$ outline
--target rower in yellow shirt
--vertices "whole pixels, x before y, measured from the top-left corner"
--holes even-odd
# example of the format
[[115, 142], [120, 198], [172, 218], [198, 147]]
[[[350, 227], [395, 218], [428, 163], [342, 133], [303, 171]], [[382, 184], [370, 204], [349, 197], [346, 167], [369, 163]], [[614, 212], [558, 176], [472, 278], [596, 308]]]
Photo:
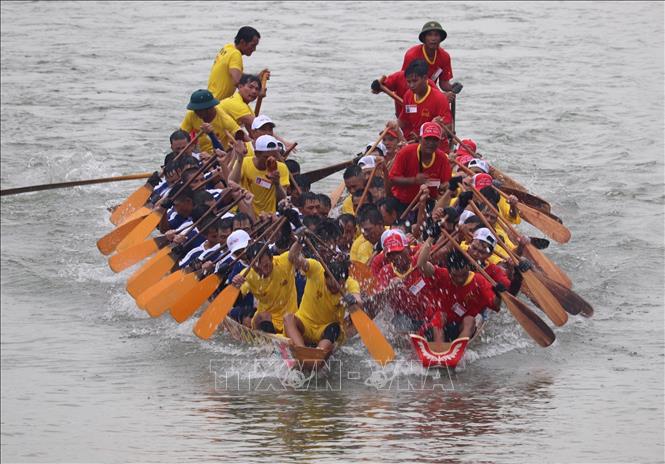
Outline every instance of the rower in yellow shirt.
[[[288, 336], [296, 346], [315, 345], [323, 350], [330, 351], [337, 340], [341, 341], [345, 337], [343, 332], [345, 308], [360, 301], [360, 288], [358, 282], [348, 275], [349, 261], [333, 261], [328, 266], [333, 275], [327, 274], [321, 264], [316, 259], [305, 259], [300, 252], [302, 248], [297, 241], [290, 250], [299, 254], [294, 260], [295, 266], [306, 276], [306, 283], [300, 307], [295, 314], [285, 314], [284, 319], [284, 334]], [[342, 298], [343, 293], [348, 295]]]
[[366, 205], [361, 209], [362, 214], [357, 218], [357, 222], [360, 228], [361, 235], [354, 240], [350, 250], [350, 257], [351, 261], [357, 261], [369, 265], [374, 253], [374, 247], [380, 240], [381, 236], [386, 229], [383, 222], [383, 217], [377, 207], [373, 205]]
[[[290, 250], [274, 257], [269, 250], [265, 252], [245, 275], [239, 274], [232, 279], [232, 284], [241, 290], [242, 295], [246, 295], [251, 292], [258, 303], [257, 310], [251, 322], [251, 327], [270, 333], [281, 333], [283, 329], [283, 318], [285, 314], [295, 313], [297, 309], [297, 296], [295, 284], [295, 274], [294, 261], [297, 255], [293, 251], [293, 245]], [[246, 259], [252, 261], [265, 243], [257, 242], [248, 247], [246, 253]]]
[[262, 212], [275, 213], [278, 202], [286, 197], [285, 187], [289, 185], [289, 172], [285, 164], [281, 162], [276, 162], [274, 171], [268, 164], [268, 158], [278, 159], [278, 142], [273, 136], [265, 135], [256, 139], [253, 158], [239, 153], [240, 157], [236, 161], [228, 180], [239, 184], [254, 195], [252, 205], [257, 216]]
[[[218, 106], [219, 102], [208, 90], [202, 89], [194, 91], [190, 98], [190, 102], [187, 106], [188, 110], [181, 124], [180, 128], [187, 132], [197, 131], [201, 128], [203, 124], [207, 124], [217, 138], [224, 146], [228, 146], [233, 142], [227, 135], [227, 131], [233, 135], [242, 130], [236, 122]], [[212, 154], [213, 152], [213, 147], [212, 143], [206, 135], [200, 137], [198, 141], [200, 150]]]
[[349, 194], [344, 201], [341, 210], [342, 214], [350, 214], [355, 215], [353, 204], [352, 196], [354, 192], [363, 190], [365, 185], [365, 179], [362, 172], [362, 168], [357, 165], [351, 165], [343, 172], [343, 178], [345, 186]]
[[219, 52], [216, 57], [210, 72], [208, 83], [208, 89], [219, 101], [232, 96], [243, 74], [243, 62], [242, 55], [251, 56], [258, 45], [261, 36], [257, 30], [249, 26], [243, 26], [238, 31], [234, 39], [234, 43], [226, 44]]
[[243, 74], [238, 84], [238, 90], [231, 96], [222, 100], [219, 105], [236, 123], [245, 127], [250, 135], [252, 134], [252, 124], [255, 118], [255, 114], [252, 108], [250, 108], [249, 103], [253, 102], [258, 96], [261, 91], [261, 80], [256, 76], [248, 74]]

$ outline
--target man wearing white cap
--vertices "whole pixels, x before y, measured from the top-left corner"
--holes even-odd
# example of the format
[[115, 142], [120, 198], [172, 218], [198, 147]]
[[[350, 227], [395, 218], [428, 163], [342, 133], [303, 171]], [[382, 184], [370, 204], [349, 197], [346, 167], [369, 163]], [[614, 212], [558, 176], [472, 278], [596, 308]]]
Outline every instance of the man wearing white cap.
[[[279, 136], [274, 133], [275, 124], [269, 116], [263, 114], [254, 118], [251, 127], [252, 132], [251, 132], [254, 139], [258, 139], [261, 135], [269, 135], [275, 137], [282, 144], [281, 149], [283, 150], [293, 145], [294, 144]], [[294, 148], [293, 152], [297, 151]]]
[[254, 157], [244, 157], [244, 155], [238, 155], [238, 159], [234, 166], [233, 170], [229, 176], [229, 180], [238, 183], [245, 189], [250, 191], [254, 196], [252, 205], [257, 216], [261, 213], [276, 213], [277, 202], [287, 197], [285, 189], [289, 184], [289, 172], [285, 164], [277, 161], [279, 154], [278, 141], [270, 135], [261, 135], [255, 142]]
[[[251, 320], [255, 313], [254, 300], [253, 295], [250, 291], [247, 295], [241, 295], [228, 315], [235, 320], [249, 327], [251, 326]], [[228, 266], [234, 259], [238, 258], [248, 245], [250, 241], [250, 236], [245, 230], [236, 230], [230, 234], [226, 241], [228, 249], [231, 255], [222, 263], [218, 267], [216, 271], [222, 270], [224, 266]], [[235, 276], [241, 272], [247, 267], [247, 263], [240, 259], [234, 264], [229, 273], [225, 284], [229, 284]]]

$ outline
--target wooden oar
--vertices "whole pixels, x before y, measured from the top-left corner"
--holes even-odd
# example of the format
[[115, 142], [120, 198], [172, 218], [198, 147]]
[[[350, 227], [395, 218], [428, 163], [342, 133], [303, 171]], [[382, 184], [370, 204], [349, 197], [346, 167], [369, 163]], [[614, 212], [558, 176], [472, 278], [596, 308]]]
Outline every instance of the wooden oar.
[[0, 196], [24, 193], [47, 190], [94, 184], [114, 182], [148, 178], [153, 174], [151, 173], [137, 173], [139, 174], [134, 174], [111, 177], [74, 181], [36, 185], [0, 190]]
[[266, 89], [267, 80], [268, 80], [266, 73], [261, 73], [261, 79], [260, 77], [262, 91], [261, 92], [256, 101], [254, 113], [255, 116], [259, 116], [260, 111], [263, 99], [263, 93], [265, 93]]
[[[170, 312], [172, 317], [179, 323], [181, 323], [188, 319], [215, 291], [223, 283], [226, 276], [220, 275], [213, 273], [199, 280], [193, 289], [179, 298], [174, 300]], [[256, 240], [257, 242], [262, 240], [267, 235], [278, 229], [281, 225], [277, 226], [277, 221], [264, 230]], [[244, 255], [245, 251], [244, 251], [229, 264], [232, 266]], [[220, 258], [219, 261], [226, 258]]]
[[321, 180], [354, 164], [354, 163], [357, 158], [350, 160], [330, 166], [314, 170], [301, 174], [301, 176], [305, 178], [312, 184]]
[[138, 226], [144, 219], [142, 216], [122, 224], [101, 238], [96, 242], [96, 246], [103, 255], [109, 255], [117, 248], [118, 244]]
[[[541, 308], [551, 321], [558, 326], [562, 326], [568, 321], [567, 311], [553, 294], [542, 283], [531, 269], [522, 272], [523, 284], [527, 287], [537, 306]], [[505, 243], [501, 238], [501, 236], [494, 231], [497, 240], [499, 244], [508, 254], [516, 267], [520, 264], [519, 259]], [[493, 231], [493, 228], [485, 217], [473, 202], [470, 202], [472, 209], [488, 229]]]
[[[345, 184], [343, 180], [335, 191], [331, 195], [331, 204], [333, 208], [337, 205], [345, 189]], [[380, 134], [378, 138], [370, 148], [363, 156], [371, 155], [390, 129], [387, 125], [386, 127]]]
[[[546, 347], [552, 344], [556, 338], [550, 327], [539, 317], [524, 303], [506, 291], [499, 292], [499, 297], [509, 310], [511, 314], [518, 322], [531, 338], [541, 346]], [[445, 229], [441, 229], [441, 233], [445, 235], [451, 242], [466, 258], [475, 268], [479, 272], [485, 277], [492, 286], [496, 286], [496, 282], [487, 274], [450, 235]]]
[[[369, 352], [376, 362], [383, 366], [391, 361], [396, 357], [393, 348], [383, 335], [372, 319], [357, 304], [349, 309], [352, 322], [362, 340]], [[317, 257], [319, 261], [328, 275], [334, 278], [332, 273], [318, 251], [307, 237], [304, 237], [306, 244]], [[346, 291], [343, 284], [338, 282], [342, 296], [346, 295]]]
[[394, 100], [400, 104], [403, 104], [403, 99], [397, 95], [383, 84], [380, 83], [380, 89]]
[[546, 201], [528, 192], [507, 186], [502, 185], [498, 188], [507, 195], [513, 195], [518, 198], [518, 200], [527, 205], [542, 212], [551, 216], [551, 205]]
[[365, 202], [371, 183], [376, 173], [376, 171], [377, 167], [375, 166], [372, 170], [369, 178], [367, 181], [359, 202], [357, 207], [354, 211], [354, 214], [357, 214], [357, 212]]
[[[119, 224], [123, 219], [125, 217], [144, 205], [152, 193], [155, 188], [151, 185], [147, 183], [135, 191], [121, 204], [111, 213], [110, 221], [115, 225]], [[174, 161], [180, 158], [191, 146], [197, 142], [203, 131], [199, 131], [193, 139], [174, 157]], [[160, 178], [164, 173], [163, 168], [160, 173]]]
[[[148, 239], [124, 250], [112, 256], [108, 261], [111, 269], [115, 272], [119, 272], [135, 264], [156, 252], [170, 243], [167, 238], [164, 235]], [[219, 206], [226, 199], [227, 193], [226, 191], [196, 222], [180, 233], [180, 235], [186, 235], [189, 231], [193, 230], [211, 214], [215, 208]], [[215, 215], [218, 219], [232, 209], [241, 199], [241, 197], [232, 202]], [[198, 231], [197, 235], [203, 234], [203, 230]]]
[[[146, 239], [150, 234], [157, 227], [166, 211], [161, 205], [164, 201], [165, 203], [167, 196], [158, 201], [152, 213], [143, 219], [143, 221], [132, 230], [117, 246], [117, 250], [121, 251]], [[182, 186], [174, 195], [169, 197], [172, 200], [176, 199], [195, 179], [201, 173], [210, 167], [213, 163], [217, 162], [217, 157], [211, 157], [208, 161], [197, 170]]]
[[[547, 276], [568, 288], [572, 288], [572, 282], [568, 276], [557, 266], [552, 262], [541, 252], [535, 247], [529, 243], [524, 246], [524, 254], [544, 272]], [[500, 224], [513, 240], [519, 235], [512, 225], [503, 219], [491, 203], [481, 194], [477, 190], [473, 189], [474, 195], [477, 199], [481, 200], [486, 206], [494, 211]]]
[[594, 315], [594, 310], [592, 306], [578, 294], [573, 290], [562, 285], [546, 276], [544, 273], [537, 271], [536, 274], [542, 282], [559, 300], [564, 308], [571, 314], [580, 314], [585, 317], [590, 317]]
[[[206, 309], [196, 323], [193, 330], [198, 337], [205, 340], [209, 339], [230, 311], [235, 303], [240, 293], [240, 289], [229, 283], [224, 289]], [[287, 218], [282, 217], [277, 222], [278, 226], [274, 229], [265, 243], [243, 272], [246, 276], [249, 271], [266, 250], [269, 244], [279, 231], [282, 224]]]

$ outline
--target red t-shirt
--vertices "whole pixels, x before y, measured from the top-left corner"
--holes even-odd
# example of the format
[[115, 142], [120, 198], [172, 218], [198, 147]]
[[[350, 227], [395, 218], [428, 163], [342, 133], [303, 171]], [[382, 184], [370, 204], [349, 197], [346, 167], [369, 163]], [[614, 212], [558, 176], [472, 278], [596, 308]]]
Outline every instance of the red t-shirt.
[[[497, 283], [501, 284], [507, 289], [511, 286], [511, 282], [503, 268], [493, 263], [489, 263], [484, 269], [487, 274]], [[498, 312], [500, 310], [500, 306], [492, 306], [492, 309]]]
[[481, 275], [473, 272], [469, 272], [469, 277], [464, 286], [459, 287], [454, 285], [446, 268], [435, 266], [435, 273], [433, 277], [443, 300], [443, 307], [447, 317], [447, 324], [459, 322], [466, 316], [472, 316], [474, 317], [486, 308], [492, 308], [494, 304], [495, 296], [493, 289], [489, 282]]
[[[435, 150], [434, 157], [430, 165], [426, 166], [420, 162], [420, 144], [408, 144], [401, 149], [396, 155], [395, 160], [389, 174], [391, 180], [397, 177], [414, 177], [421, 172], [427, 175], [428, 179], [432, 179], [430, 186], [430, 196], [435, 199], [438, 195], [438, 188], [440, 184], [448, 181], [451, 177], [451, 168], [447, 157], [444, 152], [440, 150]], [[392, 195], [402, 203], [408, 206], [418, 193], [420, 186], [416, 184], [412, 185], [397, 185], [393, 183], [391, 189]]]
[[[422, 275], [419, 269], [415, 269], [406, 278], [402, 280], [403, 286], [396, 287], [387, 293], [388, 298], [391, 306], [397, 311], [417, 320], [427, 321], [434, 313], [442, 310], [442, 305], [443, 301], [440, 292], [438, 291], [434, 277], [428, 278]], [[386, 263], [381, 269], [378, 274], [377, 279], [381, 289], [386, 288], [392, 279], [396, 277], [402, 277], [395, 270], [392, 264]], [[415, 267], [417, 259], [417, 253], [412, 253], [411, 257], [412, 265]]]
[[[439, 90], [428, 84], [428, 89], [426, 94], [421, 101], [417, 101], [415, 96], [410, 89], [404, 94], [403, 100], [404, 104], [401, 112], [399, 116], [400, 121], [405, 122], [404, 135], [407, 139], [412, 133], [419, 137], [420, 127], [426, 122], [432, 121], [435, 117], [440, 116], [445, 124], [451, 124], [453, 119], [450, 109], [449, 101], [446, 95]], [[447, 153], [449, 149], [447, 138], [443, 138], [440, 148]]]
[[439, 78], [445, 81], [450, 81], [453, 77], [450, 56], [443, 48], [439, 47], [432, 62], [430, 62], [424, 50], [425, 46], [423, 45], [416, 45], [408, 49], [405, 54], [402, 68], [403, 72], [414, 59], [424, 59], [428, 64], [428, 72], [427, 76], [436, 82]]
[[[385, 81], [383, 83], [387, 88], [403, 99], [405, 94], [409, 89], [408, 84], [404, 75], [404, 70], [399, 71], [395, 72], [386, 77]], [[396, 117], [399, 117], [404, 106], [395, 100], [395, 113]], [[436, 84], [430, 79], [428, 82], [428, 84], [435, 87]]]

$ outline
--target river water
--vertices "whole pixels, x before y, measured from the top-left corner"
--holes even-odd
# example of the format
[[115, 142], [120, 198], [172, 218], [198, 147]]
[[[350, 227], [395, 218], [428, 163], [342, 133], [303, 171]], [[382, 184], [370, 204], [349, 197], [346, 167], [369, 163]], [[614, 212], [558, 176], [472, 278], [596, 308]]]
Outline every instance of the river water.
[[[255, 25], [263, 37], [255, 54], [244, 61], [247, 71], [273, 70], [263, 111], [276, 121], [278, 132], [299, 143], [298, 159], [306, 171], [346, 159], [374, 139], [393, 111], [390, 99], [369, 93], [370, 80], [400, 68], [404, 49], [413, 44], [423, 23], [431, 18], [443, 22], [456, 79], [465, 84], [457, 108], [457, 134], [477, 140], [480, 152], [550, 202], [574, 235], [568, 245], [553, 245], [545, 252], [569, 274], [576, 290], [596, 307], [593, 319], [572, 317], [549, 349], [536, 347], [504, 310], [492, 323], [458, 372], [437, 377], [414, 366], [409, 349], [398, 350], [398, 361], [384, 371], [373, 365], [357, 339], [336, 354], [329, 377], [317, 385], [288, 375], [278, 359], [240, 345], [222, 333], [206, 343], [192, 335], [192, 320], [179, 326], [169, 318], [150, 319], [123, 290], [130, 271], [114, 275], [94, 243], [111, 228], [106, 208], [126, 198], [141, 182], [107, 184], [4, 197], [1, 203], [1, 453], [5, 462], [157, 461], [324, 462], [663, 462], [664, 264], [663, 100], [664, 3], [315, 3], [175, 3], [1, 2], [1, 188], [149, 171], [156, 169], [168, 147], [168, 135], [179, 125], [191, 91], [205, 86], [213, 56], [245, 24]], [[338, 173], [313, 189], [328, 194], [342, 177]]]

